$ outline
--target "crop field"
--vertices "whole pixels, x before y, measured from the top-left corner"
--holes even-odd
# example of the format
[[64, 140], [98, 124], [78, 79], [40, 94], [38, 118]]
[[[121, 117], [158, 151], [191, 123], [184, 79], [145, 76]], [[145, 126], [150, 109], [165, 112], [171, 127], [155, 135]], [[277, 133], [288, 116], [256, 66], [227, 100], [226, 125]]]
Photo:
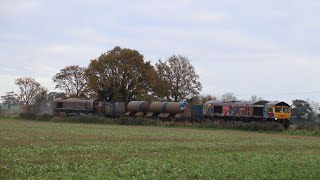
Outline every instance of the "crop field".
[[284, 133], [266, 133], [224, 130], [154, 127], [87, 124], [43, 122], [20, 120], [5, 118], [0, 119], [0, 179], [23, 178], [38, 179], [91, 179], [95, 178], [104, 179], [171, 179], [175, 178], [182, 179], [320, 179], [320, 136], [291, 135]]

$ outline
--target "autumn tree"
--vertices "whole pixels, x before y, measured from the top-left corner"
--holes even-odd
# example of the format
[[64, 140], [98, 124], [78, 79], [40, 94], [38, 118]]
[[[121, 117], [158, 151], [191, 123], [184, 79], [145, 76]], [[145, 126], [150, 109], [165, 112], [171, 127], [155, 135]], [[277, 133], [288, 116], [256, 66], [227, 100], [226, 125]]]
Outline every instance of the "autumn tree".
[[15, 84], [19, 87], [20, 90], [19, 99], [21, 101], [27, 106], [34, 104], [36, 100], [37, 95], [38, 95], [44, 91], [46, 91], [45, 88], [40, 85], [40, 83], [36, 82], [34, 78], [30, 77], [23, 77], [15, 80]]
[[89, 65], [85, 72], [88, 79], [88, 88], [92, 91], [99, 95], [99, 97], [110, 101], [112, 100], [117, 101], [129, 101], [133, 100], [146, 99], [152, 95], [152, 82], [156, 77], [156, 73], [153, 66], [148, 62], [144, 62], [144, 57], [138, 51], [130, 49], [124, 48], [116, 47], [108, 52], [103, 54], [97, 59], [91, 60]]
[[156, 69], [159, 79], [156, 90], [157, 94], [160, 98], [164, 98], [169, 101], [180, 101], [188, 99], [195, 96], [199, 94], [202, 88], [202, 86], [198, 79], [200, 79], [194, 68], [187, 57], [179, 55], [174, 55], [164, 62], [160, 60], [155, 65]]
[[72, 66], [68, 66], [62, 69], [60, 69], [60, 72], [55, 75], [52, 79], [54, 83], [57, 83], [55, 87], [56, 88], [63, 90], [67, 96], [78, 97], [82, 94], [83, 94], [87, 84], [85, 73], [85, 68], [77, 66], [78, 65], [74, 65]]
[[297, 121], [300, 120], [312, 120], [313, 112], [313, 111], [310, 105], [307, 101], [301, 100], [293, 100], [292, 111], [292, 119]]
[[237, 101], [237, 97], [233, 94], [235, 93], [230, 92], [226, 92], [228, 93], [223, 94], [220, 99], [223, 101]]

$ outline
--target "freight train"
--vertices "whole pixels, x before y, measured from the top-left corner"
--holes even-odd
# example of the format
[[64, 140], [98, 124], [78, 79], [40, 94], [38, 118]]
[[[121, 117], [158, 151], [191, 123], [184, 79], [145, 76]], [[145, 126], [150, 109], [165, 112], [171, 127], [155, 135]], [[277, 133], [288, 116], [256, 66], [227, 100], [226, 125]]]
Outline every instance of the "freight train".
[[64, 99], [56, 99], [54, 102], [54, 113], [57, 115], [61, 113], [65, 113], [68, 115], [85, 115], [89, 114], [96, 115], [101, 115], [109, 117], [129, 116], [134, 117], [138, 117], [155, 118], [163, 120], [169, 119], [174, 120], [186, 120], [199, 121], [207, 119], [214, 121], [219, 120], [227, 121], [258, 122], [278, 122], [284, 125], [285, 129], [289, 127], [291, 115], [291, 106], [284, 102], [274, 101], [267, 101], [263, 100], [254, 102], [252, 101], [217, 101], [215, 100], [209, 101], [202, 105], [190, 105], [185, 102], [153, 102], [149, 103], [145, 101], [130, 101], [129, 103], [123, 102], [105, 102], [99, 99], [89, 99], [68, 98]]

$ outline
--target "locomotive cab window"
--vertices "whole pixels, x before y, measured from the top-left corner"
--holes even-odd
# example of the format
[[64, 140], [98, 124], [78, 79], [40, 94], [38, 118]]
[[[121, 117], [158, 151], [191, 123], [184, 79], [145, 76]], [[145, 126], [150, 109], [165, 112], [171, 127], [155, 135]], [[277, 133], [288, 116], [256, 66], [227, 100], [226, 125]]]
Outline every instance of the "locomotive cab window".
[[277, 107], [279, 106], [275, 107], [275, 112], [277, 113], [281, 113], [282, 111], [281, 107]]
[[288, 107], [283, 107], [283, 112], [286, 113], [290, 113], [290, 108]]
[[63, 102], [58, 102], [56, 108], [63, 108]]

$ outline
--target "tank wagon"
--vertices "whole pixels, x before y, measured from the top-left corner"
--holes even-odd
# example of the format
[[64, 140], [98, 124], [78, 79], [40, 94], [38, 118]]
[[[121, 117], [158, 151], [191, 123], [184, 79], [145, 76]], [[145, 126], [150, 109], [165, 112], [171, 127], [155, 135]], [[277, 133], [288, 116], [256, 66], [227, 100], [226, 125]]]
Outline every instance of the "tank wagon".
[[143, 101], [132, 101], [128, 103], [127, 108], [127, 113], [124, 115], [131, 116], [144, 116], [150, 118], [161, 118], [159, 119], [172, 118], [178, 119], [185, 118], [191, 118], [191, 111], [188, 103], [182, 102], [153, 102], [149, 104], [147, 102]]
[[128, 103], [127, 108], [127, 112], [124, 114], [127, 116], [142, 116], [146, 115], [146, 113], [148, 110], [149, 104], [147, 102], [143, 101], [132, 101]]
[[[104, 102], [99, 99], [88, 99], [70, 98], [65, 99], [56, 99], [54, 103], [54, 113], [57, 114], [63, 112], [69, 115], [76, 115], [89, 114], [104, 115], [110, 117], [126, 116], [137, 117], [157, 118], [164, 119], [169, 118], [180, 119], [184, 118], [191, 119], [192, 115], [190, 107], [188, 103], [184, 102], [153, 102], [149, 104], [145, 101], [130, 101], [129, 103], [121, 102]], [[201, 113], [202, 111], [202, 105], [201, 107]]]
[[189, 104], [184, 102], [169, 102], [166, 104], [165, 111], [163, 117], [172, 117], [180, 119], [181, 118], [191, 118], [191, 112]]
[[209, 101], [202, 105], [194, 105], [190, 106], [187, 102], [153, 102], [149, 103], [145, 101], [130, 101], [129, 103], [121, 102], [105, 102], [98, 99], [87, 99], [70, 98], [66, 99], [57, 99], [54, 103], [54, 111], [56, 115], [62, 112], [72, 115], [90, 114], [103, 115], [109, 117], [117, 117], [122, 116], [139, 117], [154, 118], [163, 120], [168, 119], [189, 119], [193, 121], [200, 121], [205, 119], [216, 120], [249, 122], [253, 121], [260, 122], [278, 122], [284, 125], [285, 128], [289, 127], [291, 115], [291, 108], [286, 102], [272, 101], [267, 101], [263, 100], [254, 102], [250, 101], [229, 101], [225, 102], [221, 101]]
[[126, 113], [127, 106], [126, 108], [126, 103], [124, 102], [112, 102], [114, 103], [107, 102], [103, 102], [101, 107], [100, 108], [102, 109], [102, 113], [101, 114], [106, 116], [109, 117], [120, 117], [118, 116], [122, 115]]
[[164, 116], [166, 111], [166, 107], [168, 103], [166, 102], [152, 102], [149, 107], [149, 111], [147, 115], [148, 118], [153, 118], [162, 117]]

